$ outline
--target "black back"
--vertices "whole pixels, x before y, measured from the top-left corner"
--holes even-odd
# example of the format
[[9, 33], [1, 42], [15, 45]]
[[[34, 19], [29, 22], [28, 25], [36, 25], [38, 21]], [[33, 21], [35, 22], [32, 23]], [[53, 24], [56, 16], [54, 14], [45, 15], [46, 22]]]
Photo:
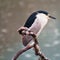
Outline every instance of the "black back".
[[37, 12], [34, 12], [34, 14], [33, 12], [27, 20], [24, 26], [24, 27], [28, 27], [29, 28], [33, 23], [35, 21]]
[[41, 13], [42, 13], [46, 15], [48, 15], [48, 12], [47, 11], [43, 11], [41, 10], [36, 12]]
[[27, 20], [24, 26], [25, 27], [29, 28], [33, 23], [35, 21], [36, 17], [36, 16], [38, 13], [42, 13], [46, 15], [48, 15], [48, 12], [40, 10], [38, 11], [37, 11], [31, 14], [29, 18]]

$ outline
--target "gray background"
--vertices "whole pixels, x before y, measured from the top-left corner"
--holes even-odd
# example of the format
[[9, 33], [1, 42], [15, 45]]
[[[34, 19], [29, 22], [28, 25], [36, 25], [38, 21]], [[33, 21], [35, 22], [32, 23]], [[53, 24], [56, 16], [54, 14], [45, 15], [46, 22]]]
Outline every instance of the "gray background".
[[[11, 60], [11, 59], [15, 53], [19, 50], [25, 46], [22, 45], [21, 38], [17, 31], [18, 28], [24, 25], [24, 23], [33, 11], [42, 10], [47, 10], [51, 15], [56, 17], [58, 19], [54, 20], [49, 20], [49, 22], [46, 27], [41, 33], [41, 34], [38, 39], [39, 40], [39, 44], [41, 48], [42, 52], [44, 52], [44, 53], [49, 59], [54, 60], [60, 60], [60, 0], [0, 0], [0, 60]], [[30, 50], [21, 55], [18, 59], [19, 60], [26, 60], [24, 59], [31, 60], [36, 60], [39, 58], [35, 56], [34, 53], [33, 49]]]

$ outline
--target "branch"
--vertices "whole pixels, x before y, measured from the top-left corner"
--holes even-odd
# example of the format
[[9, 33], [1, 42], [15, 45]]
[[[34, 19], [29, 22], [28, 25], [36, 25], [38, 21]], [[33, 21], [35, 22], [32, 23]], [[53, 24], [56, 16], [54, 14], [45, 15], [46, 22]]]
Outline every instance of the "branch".
[[18, 34], [25, 35], [30, 35], [34, 38], [33, 41], [34, 39], [34, 44], [32, 45], [33, 44], [29, 45], [28, 45], [24, 48], [17, 52], [15, 56], [14, 56], [12, 60], [16, 60], [21, 54], [30, 49], [34, 47], [35, 53], [35, 55], [39, 56], [39, 59], [37, 60], [48, 60], [40, 50], [40, 48], [38, 42], [38, 41], [35, 34], [32, 32], [27, 29], [29, 28], [24, 27], [20, 27], [22, 28], [19, 28], [18, 32], [20, 33]]
[[27, 45], [26, 47], [18, 51], [14, 57], [13, 56], [12, 60], [16, 60], [21, 54], [30, 49], [34, 46], [32, 45]]
[[[35, 41], [34, 47], [35, 51], [35, 55], [39, 56], [39, 60], [48, 60], [47, 56], [46, 58], [45, 56], [41, 51], [39, 46]], [[37, 41], [36, 37], [35, 40]]]

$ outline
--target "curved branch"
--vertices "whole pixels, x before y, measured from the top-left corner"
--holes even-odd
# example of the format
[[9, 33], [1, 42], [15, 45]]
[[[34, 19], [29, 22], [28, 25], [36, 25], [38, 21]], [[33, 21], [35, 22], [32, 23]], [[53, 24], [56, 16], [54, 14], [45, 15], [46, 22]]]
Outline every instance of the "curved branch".
[[36, 36], [33, 32], [29, 31], [26, 27], [22, 27], [18, 30], [19, 34], [24, 35], [30, 35], [34, 38], [33, 41], [34, 39], [34, 44], [29, 45], [25, 46], [26, 47], [22, 49], [17, 52], [15, 56], [14, 56], [12, 60], [16, 60], [19, 56], [20, 55], [26, 51], [32, 48], [33, 47], [34, 47], [35, 53], [35, 55], [38, 55], [40, 57], [39, 60], [48, 60], [45, 56], [45, 54], [44, 56], [40, 50]]
[[21, 54], [30, 49], [35, 45], [27, 45], [26, 47], [18, 51], [14, 57], [13, 56], [12, 60], [16, 60]]

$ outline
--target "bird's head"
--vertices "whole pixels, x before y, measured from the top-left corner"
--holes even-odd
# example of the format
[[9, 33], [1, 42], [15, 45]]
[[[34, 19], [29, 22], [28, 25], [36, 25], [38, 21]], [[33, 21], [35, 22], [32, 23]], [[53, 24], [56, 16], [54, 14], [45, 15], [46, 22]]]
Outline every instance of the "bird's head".
[[42, 19], [48, 19], [46, 20], [51, 19], [56, 19], [56, 18], [52, 16], [46, 11], [43, 11], [41, 10], [36, 12], [38, 13], [37, 16], [38, 17], [40, 17]]
[[45, 25], [47, 23], [48, 19], [53, 18], [51, 19], [56, 19], [56, 18], [50, 15], [47, 11], [39, 10], [40, 11], [33, 12], [29, 17], [24, 25], [24, 27], [28, 27], [28, 28], [32, 26], [32, 25], [37, 19], [37, 22], [40, 22]]

